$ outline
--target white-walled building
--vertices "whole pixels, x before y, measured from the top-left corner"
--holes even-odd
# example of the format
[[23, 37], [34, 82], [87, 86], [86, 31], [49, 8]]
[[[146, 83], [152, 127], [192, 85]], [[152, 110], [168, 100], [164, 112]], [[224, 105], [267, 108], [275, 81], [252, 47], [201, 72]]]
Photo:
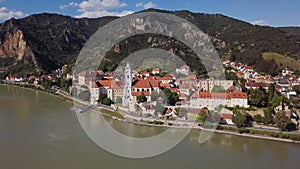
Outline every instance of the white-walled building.
[[231, 107], [239, 106], [242, 107], [249, 107], [248, 103], [247, 94], [242, 92], [236, 91], [237, 92], [229, 93], [214, 93], [204, 92], [200, 93], [196, 92], [191, 96], [189, 108], [202, 108], [206, 107], [210, 110], [214, 110], [219, 106], [221, 105]]

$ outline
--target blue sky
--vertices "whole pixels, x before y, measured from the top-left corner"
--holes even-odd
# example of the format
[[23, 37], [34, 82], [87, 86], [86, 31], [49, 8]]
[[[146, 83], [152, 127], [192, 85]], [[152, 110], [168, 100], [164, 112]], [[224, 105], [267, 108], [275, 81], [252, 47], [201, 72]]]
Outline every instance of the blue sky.
[[56, 13], [77, 17], [98, 17], [110, 15], [123, 16], [138, 11], [149, 8], [154, 8], [170, 10], [189, 10], [194, 12], [215, 14], [218, 13], [255, 24], [261, 25], [280, 26], [300, 26], [300, 0], [25, 0], [27, 1], [19, 0], [0, 0], [0, 21], [6, 20], [12, 17], [21, 18], [33, 14], [45, 12]]

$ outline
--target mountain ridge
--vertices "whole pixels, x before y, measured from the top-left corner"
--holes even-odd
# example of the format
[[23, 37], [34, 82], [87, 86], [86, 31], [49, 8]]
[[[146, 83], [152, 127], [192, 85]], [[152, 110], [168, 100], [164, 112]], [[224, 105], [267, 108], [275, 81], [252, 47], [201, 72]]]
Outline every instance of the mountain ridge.
[[[36, 14], [20, 19], [12, 19], [0, 24], [0, 66], [7, 68], [7, 71], [2, 72], [2, 76], [10, 74], [20, 74], [24, 75], [42, 71], [49, 72], [58, 68], [66, 63], [72, 65], [75, 61], [82, 47], [92, 34], [96, 32], [99, 28], [119, 17], [104, 17], [92, 19], [86, 18], [75, 18], [59, 14], [41, 13], [43, 14]], [[269, 73], [275, 73], [278, 71], [275, 63], [271, 60], [263, 60], [261, 54], [267, 52], [279, 53], [286, 56], [298, 59], [300, 58], [300, 37], [293, 35], [279, 28], [264, 26], [251, 25], [250, 23], [228, 17], [221, 14], [213, 14], [193, 13], [185, 10], [177, 11], [168, 11], [152, 9], [139, 12], [149, 11], [154, 12], [161, 12], [173, 14], [189, 21], [197, 26], [205, 33], [209, 35], [219, 54], [232, 60], [247, 63], [262, 71]], [[121, 52], [116, 52], [112, 49], [108, 54], [107, 64], [113, 64], [106, 67], [102, 65], [104, 69], [110, 66], [112, 70], [118, 65], [118, 61], [137, 50], [137, 46], [144, 48], [153, 46], [154, 41], [147, 42], [150, 36], [156, 37], [156, 41], [165, 41], [167, 38], [152, 35], [148, 35], [144, 37], [134, 37], [128, 40], [130, 43], [123, 42], [119, 44]], [[175, 41], [164, 45], [157, 45], [158, 48], [175, 51], [175, 54], [185, 53], [193, 55], [186, 49], [178, 49], [180, 48], [186, 48]], [[190, 61], [192, 68], [196, 66]], [[192, 60], [189, 58], [185, 57], [186, 60]], [[257, 62], [260, 58], [261, 62]], [[139, 45], [143, 42], [145, 44]]]

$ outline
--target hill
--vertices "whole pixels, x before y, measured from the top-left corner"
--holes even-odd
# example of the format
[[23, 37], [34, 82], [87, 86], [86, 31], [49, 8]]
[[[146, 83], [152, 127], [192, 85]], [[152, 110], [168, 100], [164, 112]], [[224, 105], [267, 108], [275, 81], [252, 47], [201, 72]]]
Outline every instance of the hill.
[[300, 27], [281, 27], [278, 29], [280, 29], [285, 32], [291, 35], [293, 35], [300, 36]]
[[[84, 44], [95, 31], [100, 27], [108, 23], [118, 17], [105, 17], [94, 19], [83, 18], [81, 19], [55, 14], [42, 13], [34, 15], [21, 19], [12, 19], [0, 24], [0, 71], [3, 77], [8, 74], [20, 74], [25, 75], [33, 73], [48, 72], [56, 69], [65, 64], [72, 65]], [[279, 70], [274, 60], [266, 59], [262, 57], [262, 53], [277, 53], [281, 55], [296, 59], [300, 59], [300, 37], [277, 28], [262, 26], [255, 26], [248, 23], [218, 14], [211, 14], [194, 13], [187, 11], [166, 11], [150, 9], [146, 11], [153, 11], [170, 13], [183, 18], [198, 26], [201, 30], [209, 35], [220, 56], [249, 64], [264, 72], [275, 74]], [[155, 44], [155, 47], [174, 52], [190, 65], [195, 70], [200, 74], [205, 72], [200, 60], [194, 61], [195, 54], [183, 44], [173, 39], [157, 35], [146, 34], [129, 38], [117, 44], [119, 49], [117, 52], [113, 49], [107, 54], [107, 60], [99, 66], [103, 69], [113, 70], [123, 58], [138, 50], [151, 47]]]

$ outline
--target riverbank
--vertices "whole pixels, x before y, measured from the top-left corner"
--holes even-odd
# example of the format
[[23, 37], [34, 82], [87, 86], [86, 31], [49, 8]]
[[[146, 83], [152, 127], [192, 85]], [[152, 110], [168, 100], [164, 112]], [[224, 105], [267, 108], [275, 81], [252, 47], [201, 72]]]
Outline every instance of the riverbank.
[[[188, 121], [184, 122], [178, 122], [171, 120], [146, 119], [138, 118], [136, 119], [127, 117], [118, 112], [110, 110], [107, 110], [103, 108], [96, 108], [97, 112], [107, 117], [124, 122], [129, 123], [140, 125], [160, 127], [171, 128], [190, 128], [196, 130], [205, 130], [214, 132], [222, 134], [236, 135], [237, 136], [248, 137], [260, 139], [270, 140], [283, 142], [296, 143], [300, 143], [300, 134], [295, 134], [275, 132], [268, 131], [261, 129], [260, 130], [254, 129], [249, 129], [245, 128], [243, 129], [239, 129], [235, 127], [227, 126], [220, 126], [215, 130], [204, 129], [204, 128]], [[74, 98], [58, 91], [52, 91], [50, 92], [41, 88], [26, 87], [27, 85], [3, 84], [1, 85], [7, 85], [35, 91], [37, 90], [46, 94], [57, 97], [61, 99], [70, 103], [74, 103]], [[79, 102], [82, 104], [86, 104], [87, 103]]]

